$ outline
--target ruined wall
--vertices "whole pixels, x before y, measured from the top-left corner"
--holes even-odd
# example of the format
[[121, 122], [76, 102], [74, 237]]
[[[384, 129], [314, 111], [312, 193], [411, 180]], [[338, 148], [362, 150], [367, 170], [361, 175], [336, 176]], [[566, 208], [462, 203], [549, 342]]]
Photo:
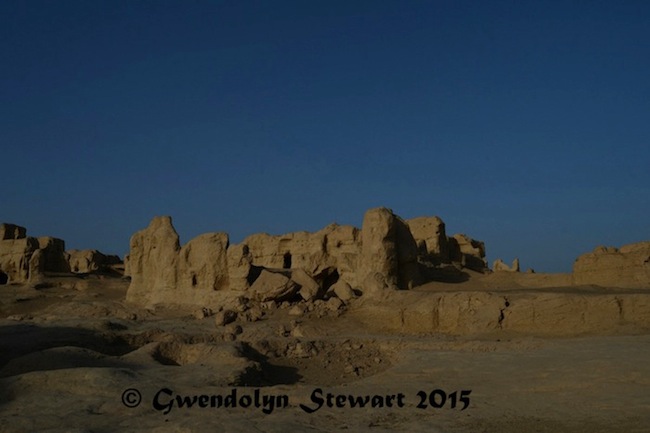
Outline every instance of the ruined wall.
[[[353, 313], [360, 320], [375, 328], [383, 331], [418, 335], [435, 334], [484, 336], [504, 334], [509, 335], [518, 334], [544, 336], [574, 336], [595, 333], [600, 335], [607, 334], [627, 333], [631, 330], [650, 330], [650, 296], [644, 293], [622, 292], [617, 294], [593, 292], [589, 293], [559, 292], [532, 293], [524, 290], [515, 292], [503, 293], [479, 291], [469, 292], [421, 292], [413, 291], [402, 293], [394, 302], [390, 302], [395, 293], [389, 294], [386, 300], [380, 303], [364, 303], [363, 308], [355, 309]], [[402, 308], [393, 308], [397, 302]]]
[[35, 238], [26, 236], [26, 229], [20, 226], [5, 223], [0, 225], [0, 282], [6, 283], [23, 283], [40, 281], [41, 274], [48, 272], [54, 273], [59, 272], [67, 272], [69, 269], [64, 251], [65, 245], [63, 240], [51, 237], [45, 237]]
[[315, 233], [303, 232], [298, 232], [275, 236], [264, 234], [255, 234], [246, 238], [241, 245], [247, 247], [252, 259], [252, 265], [273, 269], [303, 269], [310, 275], [317, 276], [325, 272], [336, 270], [340, 278], [354, 285], [358, 284], [356, 272], [360, 254], [359, 229], [351, 226], [343, 226], [336, 224], [332, 224]]
[[20, 239], [8, 239], [0, 241], [0, 272], [6, 275], [6, 283], [23, 283], [28, 281], [30, 273], [29, 270], [29, 263], [32, 256], [38, 248], [38, 242], [36, 238], [27, 237]]
[[89, 273], [106, 271], [110, 266], [118, 264], [122, 262], [118, 256], [110, 255], [106, 255], [97, 250], [85, 249], [87, 250], [79, 250], [73, 249], [65, 252], [65, 256], [67, 260], [69, 268], [72, 273]]
[[62, 273], [69, 272], [70, 270], [67, 255], [65, 251], [65, 242], [61, 239], [50, 237], [39, 237], [38, 240], [39, 249], [41, 249], [43, 255], [41, 268], [41, 272]]
[[12, 224], [4, 223], [0, 225], [0, 273], [1, 281], [5, 284], [15, 282], [22, 282], [27, 281], [29, 274], [29, 261], [33, 253], [38, 247], [38, 241], [33, 238], [26, 239], [26, 232], [25, 228]]
[[229, 284], [227, 254], [229, 239], [227, 233], [207, 233], [196, 237], [183, 246], [178, 253], [179, 255], [176, 280], [178, 289], [194, 290], [199, 289], [213, 291], [228, 289]]
[[[354, 288], [361, 288], [367, 279], [379, 278], [387, 289], [406, 289], [421, 282], [418, 265], [417, 245], [406, 223], [389, 209], [379, 208], [367, 211], [361, 231], [355, 227], [332, 224], [315, 233], [298, 232], [274, 236], [262, 233], [249, 236], [241, 244], [229, 245], [226, 233], [203, 234], [181, 247], [170, 217], [156, 217], [145, 230], [137, 232], [131, 239], [127, 263], [131, 282], [127, 295], [129, 301], [143, 304], [178, 303], [206, 305], [219, 299], [215, 292], [245, 292], [249, 295], [268, 299], [271, 293], [283, 293], [283, 287], [270, 287], [282, 280], [285, 287], [292, 287], [292, 295], [313, 299], [323, 295], [330, 286], [340, 281]], [[264, 270], [268, 271], [265, 275], [265, 283], [254, 284]], [[296, 279], [295, 286], [287, 282], [283, 278]], [[279, 274], [285, 277], [269, 276], [268, 272]]]
[[496, 259], [493, 263], [493, 268], [492, 266], [493, 271], [498, 272], [520, 272], [520, 266], [519, 259], [515, 258], [511, 266], [509, 266], [501, 259]]
[[650, 289], [650, 242], [640, 242], [621, 247], [620, 249], [611, 247], [597, 247], [594, 251], [579, 256], [574, 263], [573, 270], [573, 280], [575, 285], [595, 285], [611, 287]]
[[377, 208], [367, 211], [364, 217], [361, 234], [361, 255], [358, 272], [364, 282], [378, 274], [382, 276], [390, 289], [406, 289], [421, 283], [417, 258], [417, 245], [406, 223], [389, 209], [383, 208]]
[[153, 295], [165, 299], [166, 293], [176, 289], [176, 270], [180, 248], [178, 235], [172, 225], [171, 217], [156, 217], [152, 220], [147, 228], [134, 234], [130, 239], [129, 270], [131, 281], [127, 294], [127, 300], [138, 303], [147, 304]]
[[456, 234], [449, 238], [448, 237], [449, 247], [449, 254], [451, 262], [458, 262], [464, 267], [480, 272], [484, 272], [488, 270], [487, 260], [485, 259], [486, 255], [485, 246], [484, 242], [473, 239], [466, 235], [462, 234]]
[[437, 216], [431, 217], [419, 217], [406, 220], [410, 230], [418, 246], [419, 253], [422, 255], [428, 255], [432, 258], [442, 263], [449, 263], [449, 242], [446, 233], [445, 223]]
[[9, 240], [24, 239], [26, 236], [26, 231], [25, 227], [18, 226], [14, 224], [6, 223], [2, 223], [0, 226], [0, 240]]

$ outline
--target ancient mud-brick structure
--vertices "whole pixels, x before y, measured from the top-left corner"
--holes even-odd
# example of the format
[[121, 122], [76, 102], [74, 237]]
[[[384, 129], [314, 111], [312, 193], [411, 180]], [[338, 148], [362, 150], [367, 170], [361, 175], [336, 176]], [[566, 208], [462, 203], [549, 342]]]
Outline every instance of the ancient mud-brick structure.
[[45, 272], [64, 272], [68, 270], [67, 263], [64, 252], [65, 245], [63, 240], [51, 237], [26, 237], [26, 228], [12, 224], [2, 223], [0, 227], [0, 284], [15, 283], [37, 282]]
[[65, 251], [65, 241], [52, 237], [27, 237], [25, 228], [14, 224], [2, 223], [0, 227], [0, 284], [38, 284], [47, 276], [52, 274], [75, 273], [88, 273], [106, 270], [108, 266], [122, 262], [118, 256], [107, 256], [95, 250], [75, 250]]
[[[332, 285], [340, 281], [365, 294], [387, 290], [406, 289], [425, 282], [427, 278], [426, 268], [453, 261], [479, 271], [487, 270], [483, 243], [461, 235], [450, 238], [446, 236], [443, 222], [437, 217], [425, 217], [404, 221], [387, 208], [376, 208], [366, 212], [361, 228], [332, 224], [315, 233], [297, 232], [281, 235], [257, 234], [247, 237], [242, 243], [230, 245], [227, 233], [208, 233], [193, 239], [181, 247], [170, 217], [155, 217], [147, 228], [135, 234], [131, 239], [126, 268], [131, 281], [127, 296], [128, 300], [146, 305], [158, 303], [180, 303], [202, 305], [217, 304], [226, 292], [270, 297], [260, 291], [278, 293], [284, 298], [298, 297], [315, 298], [322, 296]], [[281, 274], [286, 278], [272, 277], [269, 273]], [[312, 291], [304, 287], [318, 287]]]

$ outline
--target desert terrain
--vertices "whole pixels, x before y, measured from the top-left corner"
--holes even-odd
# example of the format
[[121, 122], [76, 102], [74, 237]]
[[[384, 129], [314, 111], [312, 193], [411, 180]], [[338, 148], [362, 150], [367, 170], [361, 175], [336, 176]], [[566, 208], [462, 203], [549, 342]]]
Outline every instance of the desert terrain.
[[329, 432], [490, 433], [650, 433], [650, 0], [604, 1], [322, 0], [0, 0], [0, 186], [0, 433], [325, 433]]
[[[151, 268], [151, 261], [164, 264], [164, 237], [143, 231], [133, 237], [127, 268], [117, 262], [95, 268], [89, 260], [82, 272], [32, 272], [47, 265], [31, 263], [32, 278], [0, 285], [0, 431], [7, 432], [175, 432], [394, 431], [469, 433], [484, 432], [650, 432], [650, 286], [643, 278], [647, 261], [628, 266], [626, 254], [646, 253], [642, 246], [598, 252], [588, 258], [604, 269], [611, 264], [602, 254], [616, 255], [617, 265], [602, 277], [623, 272], [620, 285], [590, 283], [574, 266], [574, 274], [537, 274], [506, 270], [472, 269], [470, 257], [457, 261], [422, 262], [431, 272], [415, 284], [396, 275], [396, 284], [370, 288], [378, 280], [349, 277], [368, 268], [363, 255], [371, 254], [375, 263], [380, 248], [397, 255], [403, 242], [391, 234], [402, 221], [389, 215], [386, 224], [371, 221], [360, 231], [360, 259], [347, 271], [341, 258], [326, 248], [328, 269], [335, 265], [340, 279], [332, 284], [329, 270], [313, 295], [298, 290], [310, 285], [295, 270], [306, 257], [285, 237], [281, 245], [292, 245], [293, 263], [288, 263], [286, 252], [257, 257], [251, 240], [252, 265], [265, 268], [244, 290], [226, 289], [218, 300], [195, 294], [207, 274], [217, 281], [225, 274], [198, 268], [192, 254], [215, 256], [214, 250], [197, 248], [186, 252], [187, 266], [174, 259], [176, 286], [181, 287], [181, 275], [191, 269], [190, 285], [175, 303], [155, 294], [167, 286], [133, 287], [169, 271], [170, 266]], [[299, 286], [282, 282], [271, 294], [261, 280], [285, 274], [290, 281], [303, 279]], [[388, 282], [392, 272], [385, 266], [380, 272]], [[448, 239], [437, 225], [438, 241]], [[231, 285], [239, 271], [228, 270]], [[32, 254], [47, 256], [47, 249], [42, 247]], [[270, 257], [285, 265], [274, 269]], [[371, 245], [379, 230], [380, 246]], [[399, 248], [385, 247], [391, 238]], [[339, 281], [356, 281], [341, 288]], [[139, 259], [138, 247], [147, 252]], [[170, 250], [184, 252], [178, 244]]]

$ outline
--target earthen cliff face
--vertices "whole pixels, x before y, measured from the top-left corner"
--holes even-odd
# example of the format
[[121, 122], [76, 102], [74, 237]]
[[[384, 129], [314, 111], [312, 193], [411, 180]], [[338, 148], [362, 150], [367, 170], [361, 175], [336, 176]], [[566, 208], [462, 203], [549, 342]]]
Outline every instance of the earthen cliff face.
[[214, 233], [201, 235], [181, 247], [170, 217], [156, 217], [145, 230], [138, 232], [131, 238], [127, 269], [131, 282], [127, 295], [127, 300], [145, 305], [165, 303], [209, 305], [230, 294], [243, 294], [263, 300], [275, 300], [296, 298], [317, 299], [323, 296], [336, 284], [343, 297], [354, 293], [375, 294], [385, 290], [407, 289], [427, 281], [426, 267], [455, 262], [479, 271], [486, 271], [484, 244], [462, 235], [447, 239], [442, 221], [436, 217], [424, 217], [406, 222], [387, 208], [375, 208], [366, 212], [361, 229], [332, 224], [315, 233], [297, 232], [281, 235], [256, 234], [248, 237], [240, 244], [229, 244], [227, 233]]
[[650, 289], [650, 242], [641, 242], [623, 246], [619, 248], [598, 246], [593, 252], [582, 255], [577, 258], [573, 267], [573, 280], [575, 285], [596, 285], [612, 287]]

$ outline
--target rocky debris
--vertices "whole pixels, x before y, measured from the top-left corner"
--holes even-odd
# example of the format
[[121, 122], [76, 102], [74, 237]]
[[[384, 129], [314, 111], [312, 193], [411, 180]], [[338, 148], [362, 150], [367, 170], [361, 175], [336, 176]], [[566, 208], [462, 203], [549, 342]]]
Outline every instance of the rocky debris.
[[199, 320], [212, 316], [214, 314], [212, 310], [210, 308], [206, 308], [204, 307], [193, 312], [192, 316], [196, 319]]
[[262, 302], [273, 301], [281, 302], [290, 299], [296, 295], [299, 288], [298, 284], [283, 274], [278, 272], [274, 272], [264, 269], [249, 290]]
[[216, 327], [227, 325], [233, 322], [237, 319], [237, 313], [234, 311], [225, 309], [216, 313], [214, 319]]
[[519, 259], [515, 258], [511, 266], [509, 266], [502, 261], [504, 260], [499, 259], [495, 260], [493, 264], [492, 270], [496, 272], [520, 272], [520, 268]]
[[236, 312], [241, 313], [242, 313], [250, 309], [252, 305], [252, 303], [250, 299], [244, 296], [239, 296], [234, 299], [232, 303], [232, 307]]
[[290, 309], [288, 313], [291, 316], [301, 316], [305, 313], [305, 309], [304, 305], [297, 304]]
[[230, 332], [224, 332], [222, 336], [223, 340], [223, 341], [230, 342], [234, 341], [238, 338], [237, 337], [234, 333]]
[[289, 358], [308, 358], [313, 357], [318, 355], [318, 351], [313, 342], [305, 342], [297, 341], [294, 343], [289, 345], [286, 355]]
[[462, 267], [463, 267], [480, 272], [484, 272], [488, 271], [487, 262], [485, 258], [485, 246], [483, 242], [471, 238], [463, 234], [454, 234], [449, 240], [449, 255], [452, 262], [460, 263]]
[[244, 319], [248, 322], [255, 322], [261, 320], [264, 316], [265, 314], [261, 307], [256, 305], [245, 311], [243, 315]]
[[301, 382], [310, 383], [316, 382], [320, 385], [338, 385], [376, 374], [390, 367], [391, 363], [390, 356], [380, 350], [379, 345], [374, 341], [366, 339], [363, 343], [356, 341], [352, 342], [348, 339], [337, 339], [333, 341], [314, 340], [310, 337], [300, 337], [292, 335], [299, 332], [300, 324], [283, 339], [250, 341], [250, 346], [253, 350], [266, 358], [269, 364], [297, 369], [302, 377]]
[[355, 293], [351, 287], [347, 282], [343, 281], [339, 281], [333, 285], [330, 289], [339, 299], [347, 303], [348, 302], [355, 297]]
[[239, 325], [234, 323], [230, 323], [226, 325], [225, 324], [224, 331], [226, 333], [231, 333], [229, 334], [239, 335], [243, 333], [243, 328]]
[[290, 329], [287, 329], [287, 326], [283, 324], [282, 324], [278, 326], [277, 331], [277, 335], [281, 336], [279, 337], [284, 337], [288, 336], [291, 331]]
[[321, 287], [315, 280], [302, 269], [294, 269], [291, 273], [291, 279], [295, 282], [300, 286], [299, 293], [302, 298], [307, 301], [311, 301], [316, 299], [320, 297]]
[[305, 334], [303, 328], [298, 324], [291, 330], [290, 335], [291, 337], [296, 338], [304, 338], [305, 336]]
[[628, 244], [620, 248], [608, 247], [598, 247], [591, 252], [579, 256], [573, 264], [573, 282], [577, 285], [596, 285], [609, 287], [650, 289], [650, 241]]
[[273, 300], [269, 301], [263, 302], [260, 303], [260, 307], [264, 310], [273, 310], [277, 308], [277, 303]]
[[344, 305], [342, 300], [338, 298], [334, 297], [333, 297], [328, 300], [326, 304], [328, 309], [331, 311], [337, 311]]

